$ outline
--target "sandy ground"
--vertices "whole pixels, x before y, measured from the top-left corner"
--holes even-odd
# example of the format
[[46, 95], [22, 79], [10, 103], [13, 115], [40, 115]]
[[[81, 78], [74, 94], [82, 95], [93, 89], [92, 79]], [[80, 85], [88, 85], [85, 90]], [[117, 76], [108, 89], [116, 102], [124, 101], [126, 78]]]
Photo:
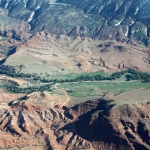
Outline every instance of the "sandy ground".
[[0, 89], [0, 104], [7, 104], [12, 101], [16, 100], [23, 96], [25, 95], [23, 94], [19, 94], [21, 93], [17, 94], [9, 93], [6, 92], [2, 89]]
[[[41, 94], [40, 92], [35, 92], [27, 95], [27, 99], [29, 103], [36, 104], [36, 103], [41, 104], [45, 104], [50, 107], [52, 108], [57, 105], [67, 104], [66, 103], [66, 99], [67, 101], [66, 95], [64, 93], [61, 95], [60, 95], [56, 93], [51, 93], [46, 91]], [[14, 99], [14, 103], [18, 102], [18, 100], [16, 99]], [[22, 95], [14, 94], [17, 98], [17, 95], [20, 96]], [[7, 92], [6, 94], [5, 98], [7, 96]]]

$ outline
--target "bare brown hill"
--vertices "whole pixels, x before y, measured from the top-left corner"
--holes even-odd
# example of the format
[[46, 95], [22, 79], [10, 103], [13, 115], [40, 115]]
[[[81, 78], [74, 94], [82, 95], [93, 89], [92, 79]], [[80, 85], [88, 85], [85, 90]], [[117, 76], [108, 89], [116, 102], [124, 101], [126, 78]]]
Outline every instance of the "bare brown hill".
[[130, 150], [149, 150], [150, 140], [150, 106], [148, 101], [143, 103], [131, 104], [115, 105], [114, 101], [102, 100], [94, 100], [88, 101], [84, 103], [76, 105], [70, 108], [65, 107], [57, 109], [46, 103], [51, 100], [49, 98], [46, 102], [42, 96], [36, 94], [32, 94], [25, 97], [23, 97], [19, 100], [14, 101], [8, 104], [5, 101], [5, 105], [1, 105], [0, 110], [0, 134], [2, 135], [0, 138], [0, 149], [6, 149], [11, 150], [12, 148], [24, 150], [24, 149], [51, 150], [70, 150], [77, 149], [106, 150], [110, 149], [115, 150], [119, 150], [123, 149]]
[[[141, 103], [143, 104], [130, 105], [126, 104], [119, 106], [114, 106], [110, 102], [104, 101], [90, 101], [83, 104], [78, 105], [74, 107], [71, 109], [67, 110], [66, 115], [71, 119], [75, 120], [74, 123], [74, 128], [78, 134], [78, 135], [87, 140], [91, 142], [92, 145], [95, 150], [102, 150], [100, 149], [106, 150], [110, 149], [115, 150], [119, 150], [123, 149], [130, 150], [148, 150], [150, 149], [149, 144], [150, 146], [150, 132], [149, 128], [150, 124], [150, 107], [149, 102]], [[75, 119], [78, 118], [78, 120]]]
[[149, 63], [148, 59], [149, 55], [148, 49], [143, 45], [137, 44], [139, 43], [134, 44], [126, 42], [121, 42], [106, 40], [108, 41], [94, 40], [86, 37], [82, 38], [81, 37], [71, 38], [67, 36], [63, 35], [59, 36], [59, 37], [51, 34], [46, 30], [45, 30], [38, 33], [32, 37], [26, 42], [20, 45], [16, 49], [16, 53], [15, 53], [7, 58], [4, 64], [11, 66], [16, 66], [23, 65], [21, 72], [43, 74], [47, 73], [51, 75], [56, 74], [67, 74], [71, 72], [77, 73], [82, 72], [92, 72], [100, 70], [103, 70], [107, 72], [113, 72], [127, 69], [128, 68], [132, 68], [139, 71], [149, 72]]

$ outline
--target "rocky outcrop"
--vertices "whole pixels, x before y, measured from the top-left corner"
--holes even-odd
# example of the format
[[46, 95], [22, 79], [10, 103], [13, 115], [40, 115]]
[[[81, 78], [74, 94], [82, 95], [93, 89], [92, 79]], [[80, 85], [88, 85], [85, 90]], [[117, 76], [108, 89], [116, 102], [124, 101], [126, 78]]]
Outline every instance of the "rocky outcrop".
[[0, 134], [4, 135], [0, 137], [0, 148], [18, 148], [22, 149], [27, 147], [32, 148], [48, 150], [50, 149], [54, 150], [85, 149], [97, 150], [102, 149], [106, 150], [110, 149], [115, 150], [125, 149], [130, 150], [149, 150], [150, 140], [150, 107], [149, 102], [145, 102], [141, 104], [127, 105], [129, 104], [119, 105], [115, 105], [113, 101], [101, 100], [93, 100], [85, 102], [86, 103], [76, 105], [70, 108], [65, 107], [57, 109], [52, 107], [47, 106], [46, 103], [38, 101], [33, 101], [30, 95], [30, 98], [24, 99], [17, 101], [11, 102], [9, 106], [5, 105], [0, 108]]
[[[67, 116], [70, 118], [75, 119], [73, 118], [78, 118], [79, 119], [74, 121], [74, 127], [79, 136], [91, 142], [94, 149], [99, 150], [97, 149], [102, 149], [106, 150], [109, 149], [118, 150], [122, 149], [131, 150], [149, 150], [150, 148], [150, 127], [150, 106], [148, 102], [146, 104], [146, 102], [142, 104], [132, 105], [125, 104], [121, 106], [114, 106], [110, 102], [102, 101], [96, 102], [98, 101], [90, 101], [86, 103], [76, 106], [67, 111]], [[89, 109], [90, 108], [90, 111], [86, 111]], [[92, 105], [93, 109], [91, 109]]]
[[[0, 135], [1, 133], [0, 142], [0, 149], [7, 148], [7, 149], [11, 148], [15, 148], [17, 147], [22, 149], [26, 147], [31, 148], [33, 147], [37, 149], [39, 148], [46, 150], [58, 150], [78, 148], [87, 148], [89, 147], [89, 143], [85, 140], [78, 136], [73, 129], [72, 123], [67, 119], [63, 113], [63, 110], [58, 110], [54, 108], [49, 107], [44, 103], [34, 102], [28, 99], [24, 99], [24, 101], [22, 97], [22, 100], [14, 102], [9, 104], [11, 106], [8, 106], [4, 105], [4, 106], [0, 108]], [[67, 125], [68, 127], [65, 126]]]

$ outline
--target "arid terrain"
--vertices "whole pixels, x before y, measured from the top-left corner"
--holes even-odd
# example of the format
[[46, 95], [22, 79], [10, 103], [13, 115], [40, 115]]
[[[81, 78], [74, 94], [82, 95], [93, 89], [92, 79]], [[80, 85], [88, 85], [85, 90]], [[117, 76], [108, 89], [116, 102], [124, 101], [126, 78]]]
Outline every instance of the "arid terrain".
[[44, 75], [46, 73], [50, 75], [61, 74], [75, 73], [90, 72], [95, 72], [101, 70], [111, 73], [116, 71], [123, 70], [130, 68], [141, 71], [145, 72], [149, 72], [149, 66], [150, 68], [148, 57], [149, 59], [149, 49], [143, 45], [139, 44], [134, 41], [120, 42], [114, 41], [116, 40], [110, 41], [92, 40], [91, 38], [87, 38], [81, 39], [80, 37], [72, 38], [68, 37], [64, 35], [60, 36], [59, 38], [51, 34], [46, 31], [41, 31], [43, 32], [38, 33], [32, 37], [26, 42], [16, 47], [15, 53], [11, 55], [5, 60], [4, 65], [15, 66], [23, 65], [21, 72], [26, 73], [31, 73], [42, 74]]
[[150, 150], [150, 27], [149, 22], [150, 10], [150, 2], [147, 0], [135, 1], [137, 0], [92, 0], [57, 0], [0, 0], [0, 104], [0, 149], [3, 150], [103, 150]]
[[[53, 149], [57, 150], [68, 149], [115, 149], [119, 150], [122, 149], [130, 149], [128, 150], [141, 149], [146, 150], [150, 149], [149, 144], [150, 135], [149, 134], [149, 120], [150, 116], [149, 107], [149, 103], [150, 99], [147, 98], [150, 92], [149, 90], [142, 89], [137, 91], [131, 91], [125, 94], [124, 93], [125, 98], [132, 97], [130, 101], [124, 100], [121, 94], [114, 97], [114, 101], [108, 99], [112, 98], [109, 93], [104, 99], [87, 101], [87, 102], [73, 106], [63, 107], [56, 107], [68, 100], [67, 97], [61, 97], [62, 101], [59, 105], [60, 98], [55, 95], [50, 97], [46, 92], [43, 96], [38, 93], [30, 94], [26, 96], [18, 95], [19, 99], [15, 101], [15, 97], [12, 95], [7, 95], [12, 97], [10, 104], [5, 100], [1, 102], [0, 115], [1, 115], [0, 122], [1, 122], [0, 127], [1, 131], [0, 144], [1, 149], [22, 149], [20, 150], [29, 149]], [[146, 96], [137, 97], [133, 94], [136, 92]], [[6, 95], [1, 90], [1, 94], [8, 99]], [[126, 96], [130, 94], [130, 97]], [[58, 103], [57, 105], [54, 103]]]

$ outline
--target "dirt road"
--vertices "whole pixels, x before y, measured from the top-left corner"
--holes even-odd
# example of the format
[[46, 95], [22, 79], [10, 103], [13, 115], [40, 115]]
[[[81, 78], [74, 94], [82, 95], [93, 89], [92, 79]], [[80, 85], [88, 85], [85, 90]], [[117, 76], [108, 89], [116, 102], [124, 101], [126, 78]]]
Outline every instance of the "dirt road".
[[70, 100], [70, 98], [65, 90], [60, 89], [56, 86], [60, 84], [58, 83], [56, 83], [55, 85], [55, 89], [56, 89], [61, 92], [63, 92], [66, 97], [66, 101], [62, 104], [61, 105], [63, 106], [67, 104]]
[[[60, 83], [56, 83], [55, 85], [55, 89], [57, 89], [59, 91], [64, 93], [66, 97], [66, 101], [62, 104], [62, 106], [66, 105], [70, 100], [70, 98], [67, 93], [67, 92], [63, 90], [58, 88], [57, 85]], [[76, 134], [80, 137], [74, 127], [73, 121], [71, 119], [70, 122], [72, 124], [73, 130]], [[91, 143], [88, 141], [84, 139], [90, 146], [90, 150], [94, 150], [94, 149]]]

